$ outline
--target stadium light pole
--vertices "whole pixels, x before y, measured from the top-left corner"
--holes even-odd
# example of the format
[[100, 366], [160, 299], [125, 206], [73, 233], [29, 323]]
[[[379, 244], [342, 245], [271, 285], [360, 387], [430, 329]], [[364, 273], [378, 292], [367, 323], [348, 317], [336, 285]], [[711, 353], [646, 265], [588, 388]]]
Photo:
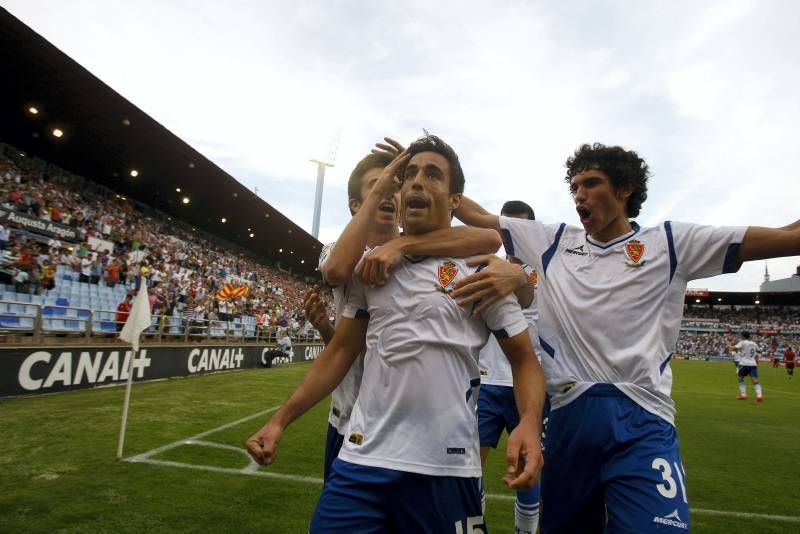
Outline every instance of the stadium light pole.
[[318, 239], [319, 233], [319, 227], [321, 212], [322, 197], [325, 171], [326, 167], [333, 167], [333, 163], [315, 159], [309, 160], [317, 165], [317, 174], [316, 183], [315, 198], [312, 227], [312, 236], [316, 239]]

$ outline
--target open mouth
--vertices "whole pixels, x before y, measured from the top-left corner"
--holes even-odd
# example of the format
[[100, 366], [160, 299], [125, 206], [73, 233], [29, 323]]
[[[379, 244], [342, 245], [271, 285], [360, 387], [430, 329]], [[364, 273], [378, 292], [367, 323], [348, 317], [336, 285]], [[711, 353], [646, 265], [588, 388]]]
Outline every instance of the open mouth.
[[390, 202], [384, 202], [379, 205], [379, 211], [386, 213], [393, 214], [394, 214], [396, 210], [394, 204]]
[[584, 206], [577, 206], [576, 209], [581, 221], [586, 221], [591, 215], [591, 211], [587, 208]]
[[428, 202], [424, 197], [418, 196], [413, 197], [406, 198], [406, 205], [407, 209], [423, 209], [428, 207]]

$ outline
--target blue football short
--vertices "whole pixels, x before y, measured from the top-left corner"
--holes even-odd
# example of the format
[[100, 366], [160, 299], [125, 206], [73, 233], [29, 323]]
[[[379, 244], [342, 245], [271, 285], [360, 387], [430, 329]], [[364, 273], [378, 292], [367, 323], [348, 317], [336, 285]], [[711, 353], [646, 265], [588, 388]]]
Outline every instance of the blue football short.
[[479, 491], [479, 478], [432, 476], [375, 467], [364, 466], [336, 459], [333, 463], [331, 476], [326, 480], [311, 522], [310, 534], [345, 533], [374, 534], [381, 533], [446, 533], [459, 534], [488, 532], [483, 521]]
[[741, 365], [738, 369], [738, 375], [741, 379], [747, 376], [750, 376], [754, 378], [758, 378], [758, 371], [757, 366], [753, 366]]
[[324, 479], [327, 480], [331, 472], [333, 461], [337, 458], [344, 439], [343, 435], [339, 434], [336, 428], [329, 423], [327, 432], [324, 462]]
[[489, 447], [496, 448], [500, 438], [504, 430], [510, 433], [519, 423], [519, 416], [512, 387], [496, 385], [481, 384], [478, 398], [477, 409], [480, 444], [483, 447]]
[[542, 479], [542, 509], [541, 528], [543, 534], [595, 533], [688, 532], [690, 527], [685, 473], [679, 452], [677, 436], [674, 426], [645, 410], [611, 384], [597, 384], [568, 404], [551, 411], [545, 433], [545, 458]]

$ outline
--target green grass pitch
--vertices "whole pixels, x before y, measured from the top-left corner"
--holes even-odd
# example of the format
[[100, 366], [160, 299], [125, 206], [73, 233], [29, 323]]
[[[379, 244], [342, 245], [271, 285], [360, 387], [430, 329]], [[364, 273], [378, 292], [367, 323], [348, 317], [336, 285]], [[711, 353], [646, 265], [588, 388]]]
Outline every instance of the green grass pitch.
[[[290, 478], [249, 477], [239, 472], [249, 464], [242, 452], [224, 446], [241, 448], [244, 442], [269, 416], [264, 415], [197, 438], [219, 446], [183, 444], [149, 457], [166, 465], [116, 461], [115, 453], [124, 388], [117, 387], [0, 401], [0, 532], [240, 532], [305, 533], [321, 486], [313, 480], [296, 480], [298, 476], [320, 479], [326, 427], [327, 400], [292, 426], [282, 440], [276, 465], [257, 471], [282, 474]], [[800, 530], [800, 468], [796, 462], [800, 433], [797, 416], [800, 405], [800, 377], [789, 382], [783, 368], [760, 367], [766, 402], [757, 405], [750, 387], [750, 401], [737, 401], [734, 368], [730, 363], [677, 361], [673, 363], [674, 389], [678, 410], [677, 424], [687, 473], [693, 530], [700, 533], [782, 533]], [[289, 394], [308, 368], [306, 364], [270, 369], [229, 373], [134, 385], [124, 456], [140, 455], [225, 425], [278, 405]], [[485, 474], [489, 492], [509, 498], [488, 500], [486, 518], [491, 531], [513, 532], [513, 494], [501, 485], [502, 455], [493, 451]], [[221, 469], [217, 471], [181, 468], [168, 462]], [[764, 514], [771, 517], [736, 516], [736, 514]]]

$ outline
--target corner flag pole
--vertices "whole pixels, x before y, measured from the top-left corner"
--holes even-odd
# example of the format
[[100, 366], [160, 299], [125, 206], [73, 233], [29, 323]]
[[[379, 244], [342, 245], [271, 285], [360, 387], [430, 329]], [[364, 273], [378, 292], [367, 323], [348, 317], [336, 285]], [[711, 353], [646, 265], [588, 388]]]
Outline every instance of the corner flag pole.
[[117, 459], [122, 459], [124, 442], [133, 377], [134, 361], [139, 350], [140, 334], [151, 326], [150, 304], [147, 292], [146, 280], [142, 279], [140, 283], [140, 288], [128, 317], [119, 337], [122, 340], [132, 344], [133, 350], [128, 365], [128, 373], [119, 438], [117, 452]]

